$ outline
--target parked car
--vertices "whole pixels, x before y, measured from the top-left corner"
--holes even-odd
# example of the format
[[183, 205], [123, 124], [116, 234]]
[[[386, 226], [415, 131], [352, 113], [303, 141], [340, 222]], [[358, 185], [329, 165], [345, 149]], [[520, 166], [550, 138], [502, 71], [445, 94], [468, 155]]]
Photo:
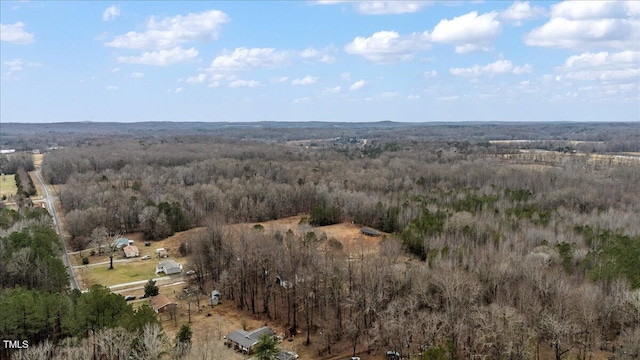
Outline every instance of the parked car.
[[151, 259], [151, 256], [149, 255], [145, 255], [141, 257], [142, 260], [146, 260]]
[[387, 351], [386, 351], [385, 355], [388, 360], [400, 360], [401, 358], [400, 354], [396, 351], [391, 350]]
[[361, 358], [356, 356], [352, 357], [351, 356], [350, 360], [361, 360]]
[[193, 270], [188, 270], [186, 273], [186, 275], [191, 275], [195, 274], [195, 271]]
[[127, 295], [125, 298], [126, 302], [127, 301], [135, 300], [136, 298], [136, 296], [134, 295]]

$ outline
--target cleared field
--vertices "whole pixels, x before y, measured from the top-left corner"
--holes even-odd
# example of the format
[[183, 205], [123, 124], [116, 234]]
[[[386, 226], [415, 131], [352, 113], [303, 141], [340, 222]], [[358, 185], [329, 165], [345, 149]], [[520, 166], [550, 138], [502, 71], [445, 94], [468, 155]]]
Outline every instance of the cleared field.
[[0, 175], [0, 197], [4, 195], [8, 196], [7, 197], [11, 195], [15, 195], [17, 191], [17, 188], [15, 182], [15, 175], [11, 174], [11, 175], [2, 174], [4, 175]]
[[[181, 243], [191, 236], [198, 233], [204, 229], [197, 228], [191, 230], [179, 233], [164, 240], [152, 242], [150, 247], [144, 246], [142, 234], [138, 233], [127, 234], [126, 237], [134, 241], [140, 252], [140, 257], [125, 259], [120, 250], [114, 258], [114, 269], [108, 271], [109, 263], [108, 265], [109, 258], [106, 254], [90, 256], [90, 249], [82, 251], [82, 255], [88, 257], [90, 262], [89, 266], [83, 266], [75, 269], [76, 274], [82, 279], [83, 283], [88, 287], [94, 284], [101, 284], [107, 286], [123, 283], [145, 280], [159, 276], [154, 273], [159, 259], [156, 258], [155, 250], [159, 248], [164, 248], [168, 251], [170, 259], [182, 264], [186, 267], [187, 258], [179, 256], [178, 249]], [[81, 261], [82, 257], [78, 252], [70, 256], [72, 265], [77, 266], [82, 265]], [[145, 255], [150, 255], [152, 259], [146, 260], [140, 259]], [[116, 261], [126, 260], [126, 262], [115, 262]]]
[[43, 154], [33, 154], [32, 159], [33, 157], [34, 166], [37, 168], [41, 167], [43, 159]]
[[[304, 215], [295, 216], [266, 222], [234, 225], [243, 229], [251, 229], [254, 225], [259, 224], [263, 226], [266, 231], [272, 232], [279, 231], [283, 234], [290, 230], [297, 235], [304, 235], [304, 233], [312, 231], [319, 237], [324, 233], [328, 239], [334, 239], [340, 242], [343, 246], [343, 251], [350, 256], [375, 253], [379, 250], [379, 245], [381, 237], [371, 237], [360, 234], [360, 226], [350, 223], [341, 223], [327, 226], [315, 227], [305, 223], [299, 224]], [[388, 234], [380, 233], [383, 236]]]
[[92, 284], [99, 283], [106, 286], [123, 283], [147, 279], [159, 276], [155, 272], [156, 261], [152, 260], [141, 260], [138, 258], [129, 263], [114, 263], [114, 270], [108, 270], [108, 264], [104, 264], [82, 268], [81, 272], [85, 275], [84, 279], [87, 284]]

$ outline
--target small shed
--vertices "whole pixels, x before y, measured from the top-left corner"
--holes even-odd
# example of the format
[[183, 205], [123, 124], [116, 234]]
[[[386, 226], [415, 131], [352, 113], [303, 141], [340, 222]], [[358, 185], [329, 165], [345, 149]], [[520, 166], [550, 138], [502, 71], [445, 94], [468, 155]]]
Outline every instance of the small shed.
[[211, 293], [210, 301], [210, 305], [213, 306], [215, 306], [219, 304], [221, 297], [221, 295], [219, 291], [217, 290], [213, 290]]
[[177, 308], [177, 303], [172, 301], [167, 297], [163, 295], [159, 294], [151, 298], [151, 306], [153, 310], [157, 313], [162, 313], [169, 310]]
[[140, 255], [139, 252], [138, 248], [134, 245], [128, 245], [123, 248], [124, 254], [126, 258], [138, 257]]
[[168, 251], [164, 248], [159, 248], [155, 250], [157, 257], [161, 258], [165, 258], [168, 257]]
[[360, 229], [360, 233], [369, 236], [380, 236], [380, 232], [379, 231], [372, 228], [367, 227], [363, 227]]

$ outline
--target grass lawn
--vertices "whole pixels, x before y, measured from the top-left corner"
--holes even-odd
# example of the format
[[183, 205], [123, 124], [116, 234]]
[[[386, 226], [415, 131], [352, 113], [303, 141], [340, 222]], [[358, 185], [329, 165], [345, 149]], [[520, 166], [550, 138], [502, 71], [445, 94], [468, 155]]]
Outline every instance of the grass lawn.
[[17, 191], [17, 188], [15, 182], [15, 175], [11, 174], [11, 175], [2, 174], [4, 175], [0, 175], [0, 197], [5, 194], [8, 198], [11, 195], [15, 195]]
[[155, 272], [157, 261], [153, 260], [141, 260], [137, 257], [134, 261], [127, 263], [114, 263], [114, 270], [108, 270], [109, 264], [104, 264], [77, 269], [75, 270], [81, 272], [85, 277], [88, 287], [89, 283], [94, 284], [98, 283], [106, 286], [148, 279], [158, 277]]
[[[108, 271], [109, 263], [91, 266], [93, 264], [110, 261], [106, 254], [89, 256], [90, 250], [84, 250], [81, 255], [89, 257], [90, 262], [89, 266], [83, 267], [75, 269], [83, 278], [88, 288], [95, 283], [107, 286], [123, 283], [138, 281], [163, 276], [164, 274], [155, 275], [156, 266], [161, 259], [156, 258], [155, 249], [164, 247], [169, 250], [170, 257], [168, 258], [182, 264], [186, 267], [187, 257], [180, 257], [177, 250], [179, 242], [178, 240], [185, 236], [184, 234], [176, 235], [161, 241], [152, 242], [152, 245], [148, 247], [144, 246], [144, 242], [137, 239], [137, 235], [129, 234], [128, 238], [134, 238], [136, 245], [140, 251], [140, 257], [133, 258], [131, 262], [115, 262], [115, 261], [124, 259], [120, 250], [114, 258], [114, 269]], [[70, 256], [72, 265], [81, 265], [81, 257], [78, 253]], [[144, 260], [140, 259], [145, 255], [150, 255], [152, 259]]]

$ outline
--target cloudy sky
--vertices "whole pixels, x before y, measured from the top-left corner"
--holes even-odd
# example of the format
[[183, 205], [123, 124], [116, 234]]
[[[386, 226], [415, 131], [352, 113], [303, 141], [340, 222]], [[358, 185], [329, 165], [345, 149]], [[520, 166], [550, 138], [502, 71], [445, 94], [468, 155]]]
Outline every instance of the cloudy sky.
[[117, 121], [378, 121], [640, 121], [640, 2], [554, 1], [301, 1], [279, 1], [111, 2], [1, 1], [0, 101], [1, 122]]

